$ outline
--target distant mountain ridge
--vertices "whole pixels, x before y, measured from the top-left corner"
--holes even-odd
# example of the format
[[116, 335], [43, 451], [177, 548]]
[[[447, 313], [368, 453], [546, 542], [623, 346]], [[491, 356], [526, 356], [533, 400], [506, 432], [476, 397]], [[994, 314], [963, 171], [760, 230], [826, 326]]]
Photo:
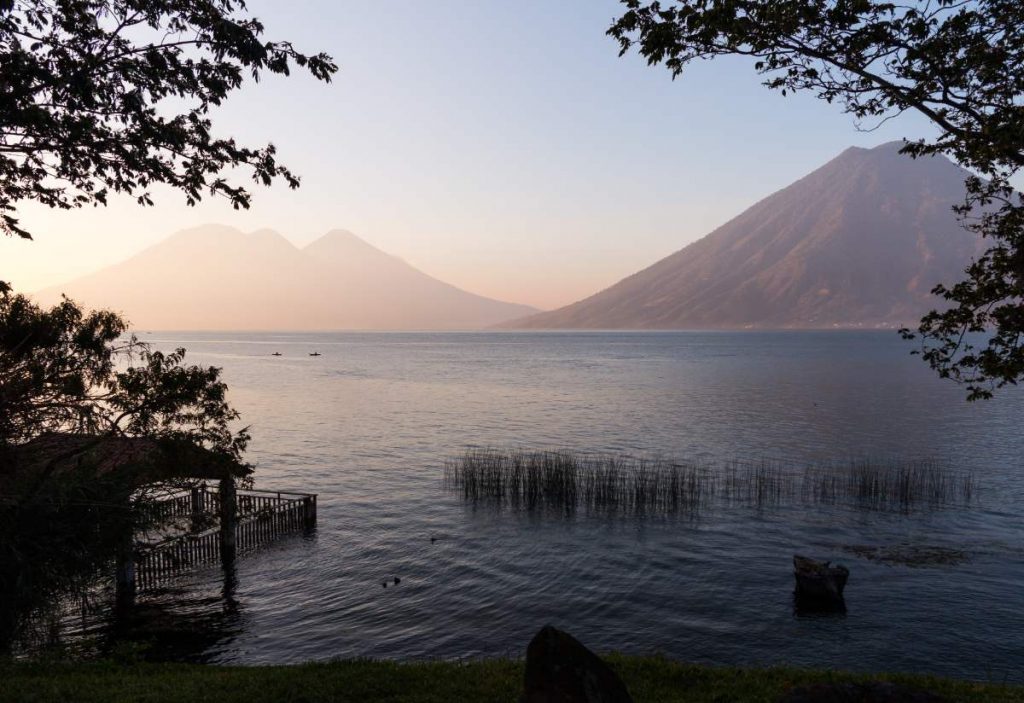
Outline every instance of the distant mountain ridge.
[[43, 290], [34, 296], [42, 302], [53, 302], [62, 293], [90, 307], [102, 307], [122, 311], [136, 328], [195, 330], [477, 329], [536, 312], [535, 308], [482, 297], [443, 282], [378, 249], [346, 230], [333, 230], [300, 250], [274, 230], [264, 229], [247, 234], [231, 227], [212, 225], [182, 231], [124, 261], [68, 283]]
[[960, 281], [971, 258], [981, 251], [978, 237], [960, 227], [951, 207], [963, 202], [965, 171], [941, 156], [916, 159], [897, 153], [902, 144], [896, 141], [871, 149], [851, 148], [803, 178], [764, 199], [703, 238], [643, 270], [577, 303], [501, 325], [510, 328], [666, 329], [888, 327], [913, 323], [941, 302], [929, 293], [936, 283]]

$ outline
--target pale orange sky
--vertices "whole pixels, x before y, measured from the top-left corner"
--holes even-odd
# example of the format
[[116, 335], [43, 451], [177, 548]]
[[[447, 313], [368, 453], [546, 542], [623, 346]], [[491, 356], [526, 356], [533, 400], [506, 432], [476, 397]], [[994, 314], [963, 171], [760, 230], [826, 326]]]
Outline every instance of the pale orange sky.
[[[303, 210], [304, 189], [292, 192], [284, 188], [258, 192], [254, 208], [239, 213], [220, 203], [205, 203], [195, 208], [163, 204], [150, 208], [140, 208], [133, 202], [116, 202], [107, 208], [55, 212], [36, 207], [23, 208], [23, 220], [35, 235], [35, 241], [0, 240], [4, 252], [2, 278], [13, 283], [18, 290], [31, 291], [68, 281], [124, 259], [182, 229], [210, 223], [223, 223], [248, 231], [269, 227], [301, 247], [332, 229], [348, 229], [376, 247], [397, 256], [436, 278], [481, 295], [548, 309], [582, 298], [678, 249], [676, 242], [637, 242], [629, 232], [638, 225], [627, 218], [597, 222], [585, 213], [577, 213], [573, 223], [564, 216], [545, 222], [511, 213], [496, 215], [493, 225], [465, 223], [465, 211], [452, 216], [448, 227], [444, 213], [416, 216], [385, 212], [354, 227], [352, 218], [311, 215]], [[705, 222], [692, 225], [690, 239], [699, 235], [718, 222], [710, 211]], [[593, 236], [594, 244], [586, 242], [588, 233]], [[664, 218], [680, 214], [666, 212]]]
[[329, 87], [302, 76], [270, 79], [234, 94], [214, 118], [219, 130], [253, 145], [274, 141], [282, 162], [304, 177], [302, 189], [254, 188], [254, 209], [240, 213], [216, 201], [190, 209], [175, 192], [155, 191], [156, 207], [142, 208], [129, 199], [116, 200], [107, 208], [60, 212], [26, 204], [19, 213], [37, 241], [0, 240], [0, 276], [25, 292], [60, 283], [122, 260], [183, 228], [221, 222], [248, 231], [268, 226], [300, 246], [335, 228], [344, 228], [431, 275], [475, 293], [548, 309], [583, 298], [693, 241], [763, 197], [806, 174], [850, 145], [871, 146], [921, 130], [920, 121], [895, 120], [874, 133], [857, 133], [849, 117], [812, 97], [783, 98], [764, 89], [745, 61], [703, 62], [677, 81], [633, 56], [621, 59], [604, 31], [621, 6], [612, 0], [574, 0], [570, 2], [468, 3], [461, 0], [381, 3], [309, 1], [285, 8], [270, 0], [249, 3], [273, 36], [291, 38], [301, 50], [327, 50], [342, 69]]

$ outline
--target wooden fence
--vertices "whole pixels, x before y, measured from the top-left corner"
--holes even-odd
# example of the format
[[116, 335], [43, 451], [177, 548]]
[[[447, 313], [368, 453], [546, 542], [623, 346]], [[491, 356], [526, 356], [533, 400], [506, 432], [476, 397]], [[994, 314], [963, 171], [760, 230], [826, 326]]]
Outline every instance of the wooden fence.
[[[236, 518], [234, 526], [234, 545], [237, 554], [254, 550], [286, 534], [312, 529], [316, 524], [317, 495], [310, 494], [246, 490], [238, 490], [236, 496]], [[136, 591], [144, 591], [158, 587], [184, 571], [202, 565], [222, 562], [224, 542], [223, 526], [219, 525], [197, 533], [185, 534], [137, 548], [134, 557], [134, 586]], [[182, 516], [203, 517], [219, 520], [220, 498], [218, 491], [203, 487], [159, 502], [156, 508], [157, 514], [169, 518]]]
[[186, 517], [194, 514], [193, 498], [190, 493], [182, 493], [168, 498], [157, 500], [144, 506], [146, 517], [158, 523], [162, 523], [177, 517]]

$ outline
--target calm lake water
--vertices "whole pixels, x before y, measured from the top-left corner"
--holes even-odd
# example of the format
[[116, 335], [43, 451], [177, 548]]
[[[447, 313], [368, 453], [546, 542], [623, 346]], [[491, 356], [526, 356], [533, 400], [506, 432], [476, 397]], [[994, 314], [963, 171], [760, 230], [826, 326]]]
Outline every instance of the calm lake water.
[[[319, 524], [314, 536], [289, 538], [239, 561], [236, 578], [225, 587], [223, 574], [214, 567], [183, 577], [169, 592], [141, 601], [147, 629], [173, 657], [227, 663], [281, 663], [344, 657], [445, 658], [520, 655], [534, 632], [547, 622], [566, 629], [594, 649], [654, 653], [696, 662], [932, 672], [981, 679], [1024, 681], [1024, 393], [1007, 391], [992, 401], [967, 405], [959, 388], [937, 379], [893, 332], [789, 332], [781, 333], [539, 333], [153, 334], [144, 338], [160, 348], [187, 347], [191, 362], [223, 366], [233, 400], [252, 428], [257, 487], [320, 493]], [[703, 513], [699, 519], [540, 515], [466, 503], [443, 485], [443, 462], [469, 446], [559, 448], [705, 460], [778, 458], [796, 463], [864, 458], [934, 458], [946, 466], [975, 472], [980, 486], [975, 507], [893, 514], [836, 507], [793, 505], [762, 510], [739, 506]], [[793, 612], [791, 556], [796, 552], [844, 562], [851, 568], [846, 615], [806, 616]], [[889, 548], [939, 547], [964, 551], [966, 562], [918, 568], [880, 564], [843, 551], [849, 545]], [[398, 576], [402, 584], [382, 589], [381, 581]]]

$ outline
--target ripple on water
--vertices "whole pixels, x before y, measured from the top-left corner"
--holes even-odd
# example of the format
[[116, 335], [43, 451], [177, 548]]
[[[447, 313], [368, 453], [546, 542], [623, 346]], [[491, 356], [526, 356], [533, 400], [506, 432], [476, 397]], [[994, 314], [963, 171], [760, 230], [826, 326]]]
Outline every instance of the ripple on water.
[[[235, 401], [253, 432], [252, 453], [261, 487], [319, 492], [319, 524], [313, 537], [286, 540], [238, 562], [236, 583], [226, 596], [220, 572], [208, 569], [182, 579], [176, 591], [153, 599], [162, 619], [204, 631], [179, 657], [252, 664], [363, 656], [406, 658], [517, 655], [541, 624], [560, 624], [597, 649], [648, 652], [715, 664], [777, 664], [950, 673], [967, 677], [1024, 680], [1024, 562], [1021, 518], [1024, 394], [1013, 389], [989, 403], [965, 404], [960, 390], [936, 380], [892, 333], [447, 334], [187, 335], [190, 360], [221, 365]], [[612, 451], [711, 461], [767, 457], [804, 461], [858, 457], [928, 457], [975, 473], [982, 487], [980, 508], [902, 516], [837, 508], [724, 509], [696, 520], [537, 515], [465, 504], [441, 485], [441, 463], [468, 445]], [[846, 562], [851, 567], [846, 616], [794, 615], [790, 558], [795, 551]], [[920, 568], [857, 557], [841, 545], [935, 545], [968, 553], [969, 560]], [[267, 341], [294, 351], [315, 345], [322, 357], [267, 363]], [[164, 336], [156, 342], [173, 348], [180, 341]], [[380, 586], [397, 575], [400, 585]]]

